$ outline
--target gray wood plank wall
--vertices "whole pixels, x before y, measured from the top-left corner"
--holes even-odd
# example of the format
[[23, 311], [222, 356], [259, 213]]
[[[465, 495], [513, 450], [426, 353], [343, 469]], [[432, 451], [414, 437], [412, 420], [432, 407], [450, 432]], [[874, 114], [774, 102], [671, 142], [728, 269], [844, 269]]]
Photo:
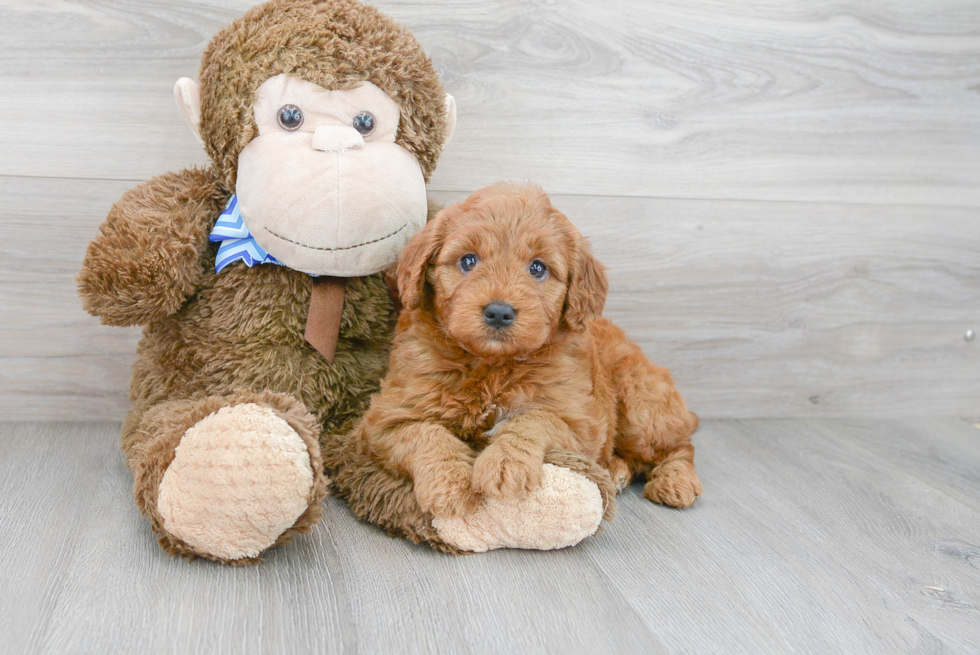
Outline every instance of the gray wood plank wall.
[[[607, 309], [656, 361], [671, 368], [693, 407], [705, 417], [980, 415], [980, 342], [963, 339], [967, 328], [980, 332], [980, 4], [973, 0], [777, 0], [737, 3], [709, 0], [415, 1], [377, 2], [416, 33], [459, 102], [459, 127], [432, 181], [433, 196], [448, 202], [499, 178], [530, 179], [541, 183], [588, 236], [611, 271], [612, 291]], [[126, 390], [137, 332], [103, 327], [80, 310], [72, 280], [86, 245], [112, 203], [127, 187], [160, 173], [206, 162], [201, 149], [179, 117], [170, 92], [178, 76], [195, 76], [201, 51], [213, 33], [252, 3], [247, 0], [0, 1], [0, 382], [0, 419], [119, 419], [127, 409]]]

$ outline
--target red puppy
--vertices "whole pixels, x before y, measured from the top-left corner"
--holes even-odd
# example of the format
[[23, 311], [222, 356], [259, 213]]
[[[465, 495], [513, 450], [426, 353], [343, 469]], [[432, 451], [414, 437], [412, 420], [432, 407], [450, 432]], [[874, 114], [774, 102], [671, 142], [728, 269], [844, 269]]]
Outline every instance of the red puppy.
[[398, 264], [398, 286], [405, 309], [400, 317], [387, 376], [352, 438], [361, 440], [372, 456], [411, 477], [420, 508], [437, 516], [451, 516], [473, 510], [482, 495], [507, 499], [527, 493], [539, 484], [545, 452], [554, 450], [574, 451], [596, 461], [622, 486], [635, 475], [646, 475], [645, 497], [677, 508], [692, 505], [702, 488], [693, 466], [694, 450], [689, 438], [698, 425], [665, 369], [654, 366], [617, 326], [601, 316], [607, 291], [606, 276], [579, 232], [538, 187], [497, 183], [444, 210], [410, 241]]

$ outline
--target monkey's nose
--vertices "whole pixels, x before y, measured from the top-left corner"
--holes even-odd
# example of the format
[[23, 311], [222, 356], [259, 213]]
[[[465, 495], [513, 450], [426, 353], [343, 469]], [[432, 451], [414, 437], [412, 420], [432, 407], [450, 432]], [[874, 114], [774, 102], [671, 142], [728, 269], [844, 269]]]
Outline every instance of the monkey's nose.
[[312, 141], [312, 147], [317, 150], [325, 152], [342, 152], [349, 149], [359, 148], [364, 145], [363, 136], [353, 128], [345, 126], [320, 126], [315, 130]]
[[486, 323], [492, 327], [500, 329], [510, 326], [514, 322], [515, 316], [515, 310], [511, 305], [498, 301], [494, 301], [483, 308], [483, 313]]

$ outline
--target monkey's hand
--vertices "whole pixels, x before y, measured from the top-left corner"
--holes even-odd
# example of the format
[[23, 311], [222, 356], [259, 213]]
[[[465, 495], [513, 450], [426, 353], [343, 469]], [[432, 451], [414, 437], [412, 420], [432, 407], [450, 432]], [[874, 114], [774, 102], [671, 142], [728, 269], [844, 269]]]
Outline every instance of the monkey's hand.
[[227, 198], [211, 171], [191, 169], [156, 177], [126, 192], [110, 211], [97, 236], [88, 246], [81, 270], [76, 279], [84, 308], [108, 325], [126, 326], [143, 324], [176, 312], [196, 289], [210, 262], [206, 261], [209, 231]]

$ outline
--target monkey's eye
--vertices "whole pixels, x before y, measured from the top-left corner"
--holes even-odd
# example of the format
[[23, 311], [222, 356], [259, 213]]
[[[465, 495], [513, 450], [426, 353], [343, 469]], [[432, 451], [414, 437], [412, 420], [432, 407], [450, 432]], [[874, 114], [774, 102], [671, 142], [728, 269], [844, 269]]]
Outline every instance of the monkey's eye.
[[547, 266], [542, 261], [535, 259], [529, 264], [528, 270], [531, 276], [539, 280], [543, 280], [546, 276], [548, 272]]
[[296, 105], [288, 104], [280, 108], [277, 116], [278, 124], [285, 130], [290, 131], [294, 131], [300, 128], [304, 121], [303, 111]]
[[362, 136], [366, 136], [372, 133], [375, 128], [375, 118], [373, 114], [367, 111], [362, 111], [353, 118], [352, 127], [359, 132]]
[[462, 272], [467, 273], [473, 270], [476, 266], [478, 262], [478, 257], [474, 254], [470, 253], [462, 256], [458, 262], [458, 267]]

